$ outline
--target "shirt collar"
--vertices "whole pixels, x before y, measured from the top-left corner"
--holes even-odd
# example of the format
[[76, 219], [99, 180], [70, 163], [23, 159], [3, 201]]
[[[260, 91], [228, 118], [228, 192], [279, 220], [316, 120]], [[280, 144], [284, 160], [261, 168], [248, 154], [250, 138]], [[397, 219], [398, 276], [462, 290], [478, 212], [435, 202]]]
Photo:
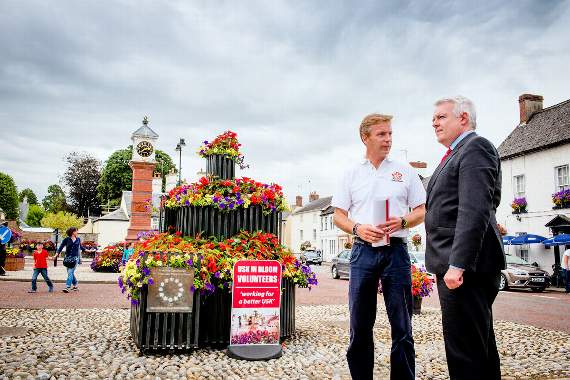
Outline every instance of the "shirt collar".
[[469, 130], [464, 132], [455, 139], [452, 143], [449, 148], [452, 150], [454, 150], [457, 145], [466, 137], [470, 134], [474, 132], [474, 130]]
[[[370, 165], [372, 165], [369, 160], [365, 157], [363, 157], [360, 162], [363, 165], [370, 163]], [[387, 163], [392, 162], [392, 158], [391, 160], [390, 156], [388, 156], [382, 161]]]

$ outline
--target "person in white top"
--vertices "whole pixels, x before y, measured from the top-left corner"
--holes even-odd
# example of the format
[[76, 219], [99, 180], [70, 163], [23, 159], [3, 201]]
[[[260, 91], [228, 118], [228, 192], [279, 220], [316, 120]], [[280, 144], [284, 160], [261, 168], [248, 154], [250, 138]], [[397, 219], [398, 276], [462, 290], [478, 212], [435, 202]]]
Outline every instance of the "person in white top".
[[[411, 265], [406, 242], [409, 228], [420, 224], [424, 221], [426, 193], [418, 175], [410, 165], [393, 160], [388, 157], [392, 143], [391, 115], [372, 114], [365, 117], [360, 126], [360, 137], [366, 148], [366, 158], [350, 168], [343, 176], [331, 203], [335, 209], [334, 220], [336, 225], [344, 231], [355, 235], [350, 261], [349, 301], [350, 315], [350, 342], [347, 354], [347, 359], [351, 375], [354, 379], [373, 379], [374, 355], [373, 328], [376, 316], [378, 283], [381, 279], [385, 304], [392, 332], [391, 365], [391, 379], [415, 379], [415, 354], [411, 323], [412, 304], [411, 281]], [[388, 198], [388, 221], [375, 220], [374, 205]], [[384, 241], [388, 235], [388, 245], [376, 246], [378, 242]]]
[[570, 252], [570, 248], [564, 251], [563, 256], [563, 268], [565, 271], [565, 289], [566, 293], [570, 293], [570, 271], [569, 266]]

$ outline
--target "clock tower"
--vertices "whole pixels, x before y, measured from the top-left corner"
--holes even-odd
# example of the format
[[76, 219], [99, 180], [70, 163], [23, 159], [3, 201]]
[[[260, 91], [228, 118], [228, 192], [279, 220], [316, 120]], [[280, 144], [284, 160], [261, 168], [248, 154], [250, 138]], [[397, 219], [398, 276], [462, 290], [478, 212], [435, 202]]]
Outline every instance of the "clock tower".
[[132, 182], [132, 195], [130, 225], [128, 231], [126, 241], [135, 241], [139, 232], [149, 231], [151, 228], [152, 206], [152, 181], [154, 168], [156, 164], [155, 157], [155, 145], [158, 135], [148, 125], [148, 118], [145, 116], [143, 120], [143, 125], [133, 133], [131, 137], [133, 145], [132, 159], [129, 164], [133, 171]]

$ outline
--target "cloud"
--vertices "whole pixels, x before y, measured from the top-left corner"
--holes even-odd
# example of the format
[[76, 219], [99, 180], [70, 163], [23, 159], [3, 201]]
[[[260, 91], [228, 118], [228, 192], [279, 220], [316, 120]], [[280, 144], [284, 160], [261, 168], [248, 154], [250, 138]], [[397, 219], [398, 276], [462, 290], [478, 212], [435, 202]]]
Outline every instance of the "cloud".
[[547, 106], [567, 99], [568, 77], [563, 74], [568, 61], [570, 3], [565, 2], [495, 1], [476, 5], [459, 2], [329, 2], [326, 7], [316, 2], [191, 2], [64, 2], [52, 3], [7, 1], [0, 6], [0, 171], [13, 175], [20, 190], [29, 186], [41, 197], [64, 170], [63, 156], [74, 150], [90, 152], [105, 161], [109, 154], [130, 144], [130, 134], [139, 127], [143, 115], [150, 114], [151, 126], [160, 136], [158, 147], [178, 159], [174, 147], [181, 136], [188, 144], [183, 154], [183, 175], [191, 179], [204, 164], [194, 153], [200, 142], [228, 129], [238, 132], [250, 169], [241, 174], [283, 184], [289, 199], [316, 189], [322, 196], [332, 194], [340, 172], [364, 153], [357, 132], [359, 121], [371, 111], [394, 114], [394, 155], [428, 162], [432, 171], [445, 149], [435, 142], [431, 126], [432, 103], [439, 97], [462, 93], [477, 104], [479, 132], [498, 145], [518, 123], [518, 95], [527, 92], [542, 94]]

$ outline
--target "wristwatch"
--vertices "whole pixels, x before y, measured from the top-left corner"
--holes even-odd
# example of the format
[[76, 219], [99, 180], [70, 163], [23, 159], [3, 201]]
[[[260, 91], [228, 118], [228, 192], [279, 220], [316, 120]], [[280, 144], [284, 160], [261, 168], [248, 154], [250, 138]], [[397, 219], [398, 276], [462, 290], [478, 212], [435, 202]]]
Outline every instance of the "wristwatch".
[[404, 218], [402, 216], [401, 221], [401, 227], [402, 229], [406, 229], [408, 226], [408, 221]]
[[358, 236], [357, 232], [357, 228], [362, 224], [359, 223], [355, 223], [352, 229], [352, 233], [354, 236]]

